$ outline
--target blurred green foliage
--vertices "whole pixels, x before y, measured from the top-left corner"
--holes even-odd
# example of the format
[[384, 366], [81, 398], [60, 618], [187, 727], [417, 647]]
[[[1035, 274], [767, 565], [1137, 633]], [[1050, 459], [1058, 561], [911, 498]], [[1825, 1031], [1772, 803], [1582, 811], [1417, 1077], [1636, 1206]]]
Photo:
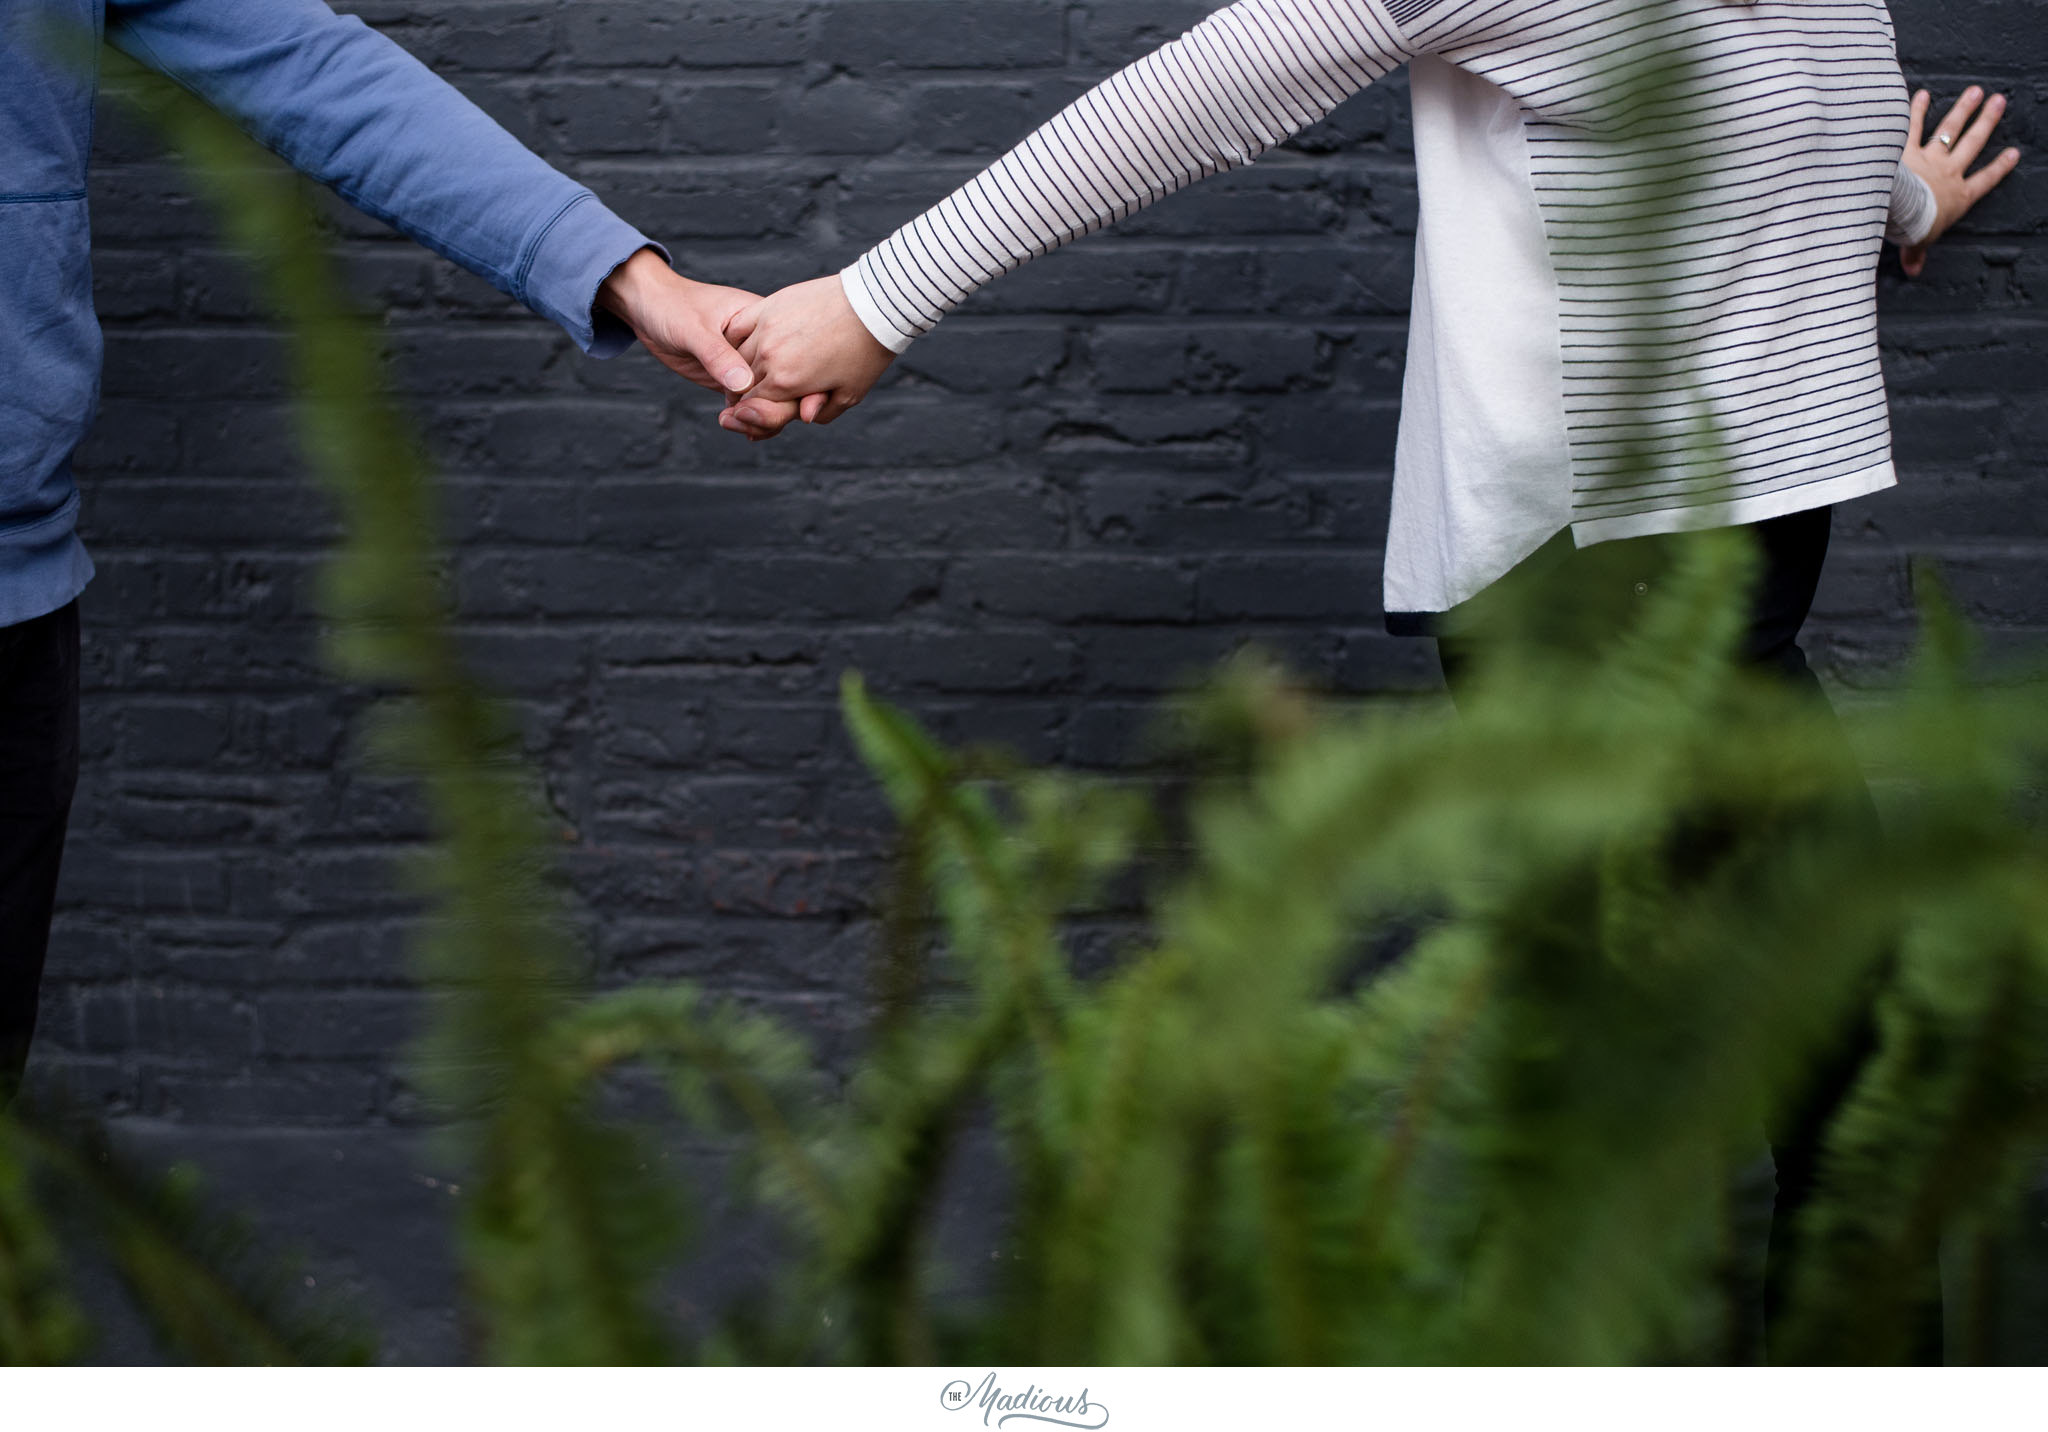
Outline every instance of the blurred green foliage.
[[[1187, 861], [1149, 900], [1156, 929], [1096, 982], [1076, 983], [1057, 917], [1129, 858], [1142, 807], [1118, 790], [1051, 772], [986, 781], [850, 683], [849, 718], [903, 817], [965, 997], [902, 1010], [862, 1077], [842, 1169], [877, 1162], [882, 1207], [923, 1206], [890, 1177], [921, 1182], [876, 1130], [955, 1128], [932, 1111], [988, 1106], [1018, 1187], [996, 1297], [949, 1333], [924, 1292], [927, 1273], [906, 1257], [883, 1283], [840, 1277], [850, 1332], [818, 1347], [830, 1356], [1034, 1362], [1610, 1362], [1712, 1357], [1724, 1350], [1734, 1177], [1879, 981], [1881, 1042], [1836, 1117], [1781, 1332], [1781, 1355], [1794, 1361], [1901, 1360], [1912, 1346], [1915, 1280], [1940, 1238], [1995, 1239], [2043, 1151], [2048, 1037], [2048, 850], [2013, 798], [2037, 774], [2048, 727], [2039, 689], [1989, 691], [1969, 680], [1963, 634], [1937, 609], [1914, 682], [1858, 719], [1859, 742], [1891, 772], [1881, 832], [1825, 707], [1744, 674], [1732, 657], [1749, 554], [1737, 533], [1688, 541], [1673, 579], [1620, 641], [1587, 658], [1509, 643], [1454, 722], [1410, 709], [1319, 713], [1256, 662], [1237, 666], [1194, 704], [1189, 725], [1239, 774], [1199, 786], [1187, 813]], [[1352, 986], [1344, 966], [1379, 922], [1420, 913], [1425, 933], [1387, 968]], [[870, 1233], [837, 1259], [848, 1270], [875, 1264]], [[1964, 1321], [1961, 1356], [1983, 1351], [1990, 1331]]]
[[[297, 183], [179, 92], [127, 78], [215, 195], [291, 330], [308, 452], [346, 520], [325, 589], [337, 674], [385, 692], [376, 748], [420, 779], [439, 834], [419, 970], [434, 999], [420, 1064], [466, 1166], [458, 1235], [476, 1356], [492, 1362], [813, 1361], [1022, 1364], [1217, 1362], [1634, 1362], [1739, 1357], [1733, 1188], [1874, 990], [1878, 1043], [1831, 1121], [1777, 1343], [1791, 1361], [1895, 1361], [1910, 1352], [1916, 1278], [1943, 1239], [1960, 1252], [1954, 1356], [1984, 1357], [2000, 1337], [1990, 1273], [2048, 1139], [2048, 846], [2024, 796], [2040, 784], [2048, 705], [2040, 686], [1982, 681], [1965, 631], [1935, 598], [1910, 678], [1853, 713], [1854, 747], [1883, 775], [1881, 825], [1831, 713], [1736, 660], [1754, 554], [1740, 532], [1677, 539], [1670, 573], [1606, 641], [1569, 640], [1574, 596], [1548, 568], [1506, 582], [1477, 620], [1492, 639], [1456, 720], [1434, 706], [1321, 704], [1248, 656], [1175, 709], [1165, 729], [1177, 778], [1150, 783], [1023, 768], [994, 752], [948, 750], [848, 676], [845, 717], [902, 823], [869, 1037], [842, 1089], [790, 1032], [681, 984], [596, 993], [567, 923], [512, 726], [468, 673], [446, 617], [429, 474], [380, 385], [373, 340], [345, 308]], [[361, 1358], [369, 1347], [286, 1297], [244, 1239], [209, 1223], [188, 1189], [152, 1190], [92, 1143], [19, 1118], [0, 1125], [0, 1356], [62, 1361], [86, 1346], [47, 1187], [61, 1188], [177, 1354], [203, 1361]], [[660, 1175], [659, 1138], [608, 1110], [608, 1076], [631, 1063], [660, 1073], [681, 1121], [739, 1147], [749, 1190], [778, 1219], [782, 1254], [764, 1293], [687, 1328], [664, 1315], [658, 1288], [686, 1250], [693, 1198]], [[1001, 1242], [986, 1265], [951, 1267], [939, 1230], [967, 1143], [991, 1139], [1006, 1179]], [[1109, 969], [1083, 976], [1075, 916], [1137, 914]]]

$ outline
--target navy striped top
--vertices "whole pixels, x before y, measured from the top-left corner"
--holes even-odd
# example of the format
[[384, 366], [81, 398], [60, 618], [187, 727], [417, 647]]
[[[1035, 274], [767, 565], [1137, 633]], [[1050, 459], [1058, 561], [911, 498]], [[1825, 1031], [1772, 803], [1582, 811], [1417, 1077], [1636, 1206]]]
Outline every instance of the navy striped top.
[[1882, 238], [1915, 239], [1932, 223], [1931, 194], [1902, 167], [1908, 102], [1882, 0], [1241, 0], [1094, 88], [980, 175], [859, 259], [843, 275], [850, 302], [879, 340], [898, 352], [992, 278], [1206, 176], [1250, 161], [1400, 64], [1411, 65], [1421, 216], [1415, 298], [1386, 568], [1388, 611], [1437, 612], [1471, 595], [1568, 525], [1579, 541], [1757, 520], [1865, 494], [1894, 482], [1876, 335], [1874, 266]]

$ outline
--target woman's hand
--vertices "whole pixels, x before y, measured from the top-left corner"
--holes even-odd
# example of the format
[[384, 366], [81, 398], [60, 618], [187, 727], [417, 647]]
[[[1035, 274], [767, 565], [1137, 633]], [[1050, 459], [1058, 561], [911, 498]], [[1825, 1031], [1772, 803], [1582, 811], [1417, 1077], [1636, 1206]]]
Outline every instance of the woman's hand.
[[1982, 87], [1973, 85], [1965, 91], [1927, 140], [1921, 140], [1932, 97], [1925, 89], [1916, 93], [1912, 101], [1910, 133], [1904, 156], [1907, 166], [1931, 188], [1937, 201], [1937, 215], [1932, 230], [1920, 243], [1902, 251], [1902, 266], [1909, 275], [1917, 276], [1925, 266], [1927, 248], [2015, 169], [2020, 156], [2018, 148], [2007, 148], [1973, 174], [1967, 172], [1986, 145], [2006, 107], [2005, 96], [1994, 94], [1986, 101]]
[[797, 400], [797, 415], [806, 423], [829, 424], [862, 400], [897, 356], [875, 339], [847, 301], [840, 279], [835, 275], [791, 286], [739, 311], [725, 327], [725, 337], [734, 342], [756, 376], [755, 386], [720, 416], [721, 425], [736, 431], [779, 430], [787, 421], [785, 404]]

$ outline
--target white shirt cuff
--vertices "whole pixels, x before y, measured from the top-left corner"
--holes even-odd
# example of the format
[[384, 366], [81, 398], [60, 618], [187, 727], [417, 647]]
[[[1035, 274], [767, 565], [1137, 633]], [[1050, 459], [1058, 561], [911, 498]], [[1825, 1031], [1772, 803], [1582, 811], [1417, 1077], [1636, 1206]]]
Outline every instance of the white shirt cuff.
[[860, 260], [840, 272], [842, 287], [851, 306], [874, 338], [893, 353], [900, 355], [911, 346], [916, 336], [902, 334], [883, 316], [867, 284]]
[[1897, 170], [1885, 237], [1902, 247], [1910, 247], [1923, 241], [1932, 230], [1938, 214], [1938, 202], [1930, 186], [1902, 161]]

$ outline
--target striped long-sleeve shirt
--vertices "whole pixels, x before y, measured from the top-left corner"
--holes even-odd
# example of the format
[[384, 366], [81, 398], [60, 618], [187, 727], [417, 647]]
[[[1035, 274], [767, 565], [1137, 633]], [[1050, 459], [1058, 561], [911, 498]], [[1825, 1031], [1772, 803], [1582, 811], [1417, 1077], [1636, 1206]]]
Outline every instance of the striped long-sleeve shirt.
[[977, 177], [844, 270], [847, 297], [876, 338], [898, 352], [995, 276], [1211, 174], [1248, 162], [1400, 64], [1410, 64], [1421, 210], [1414, 300], [1385, 573], [1388, 612], [1438, 612], [1474, 594], [1568, 525], [1578, 542], [1758, 520], [1866, 494], [1895, 482], [1876, 334], [1874, 268], [1882, 238], [1919, 239], [1932, 224], [1932, 195], [1902, 167], [1908, 103], [1883, 0], [1243, 0], [1097, 86]]

